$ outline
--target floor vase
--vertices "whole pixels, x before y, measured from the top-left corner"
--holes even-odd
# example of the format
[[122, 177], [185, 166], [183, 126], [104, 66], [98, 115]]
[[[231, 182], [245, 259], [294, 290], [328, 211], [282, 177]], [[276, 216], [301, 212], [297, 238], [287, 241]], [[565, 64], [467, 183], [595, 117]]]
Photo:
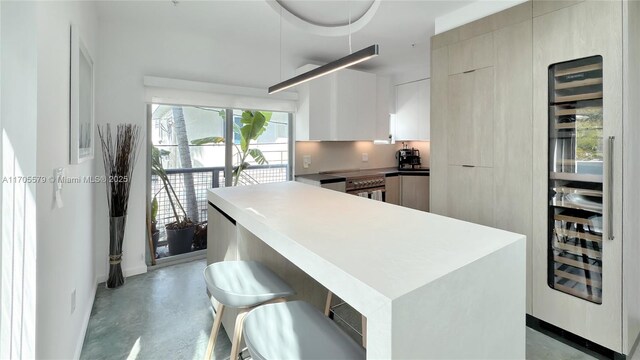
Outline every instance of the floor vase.
[[124, 216], [114, 217], [110, 217], [110, 235], [109, 258], [109, 275], [106, 284], [107, 288], [116, 288], [124, 284], [124, 277], [121, 266], [122, 258], [122, 249], [125, 229], [126, 221], [126, 215]]

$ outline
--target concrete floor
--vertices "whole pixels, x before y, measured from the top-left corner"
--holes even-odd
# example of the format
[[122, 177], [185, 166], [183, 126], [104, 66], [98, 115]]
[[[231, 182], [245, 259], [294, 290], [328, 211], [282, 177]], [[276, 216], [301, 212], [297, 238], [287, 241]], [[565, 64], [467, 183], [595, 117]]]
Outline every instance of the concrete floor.
[[[125, 285], [117, 289], [109, 290], [101, 283], [98, 287], [80, 359], [203, 359], [213, 320], [213, 312], [207, 298], [202, 272], [207, 263], [204, 259], [192, 262], [166, 267], [126, 279]], [[231, 344], [223, 330], [219, 336], [214, 355], [215, 360], [229, 358]]]
[[[106, 289], [103, 283], [99, 286], [90, 319], [80, 359], [203, 359], [213, 319], [213, 312], [207, 298], [202, 273], [206, 263], [204, 259], [183, 264], [163, 268], [126, 279], [125, 285], [115, 290]], [[531, 359], [560, 360], [595, 359], [585, 353], [536, 331], [527, 328], [526, 358]], [[230, 342], [223, 330], [218, 337], [214, 359], [229, 359]]]

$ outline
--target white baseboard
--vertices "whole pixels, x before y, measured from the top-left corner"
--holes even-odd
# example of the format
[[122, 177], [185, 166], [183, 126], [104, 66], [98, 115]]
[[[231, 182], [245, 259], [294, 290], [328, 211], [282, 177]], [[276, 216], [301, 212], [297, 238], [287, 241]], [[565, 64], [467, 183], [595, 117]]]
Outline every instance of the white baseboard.
[[96, 277], [92, 290], [90, 303], [86, 310], [83, 318], [82, 325], [81, 336], [78, 337], [76, 344], [74, 355], [74, 359], [79, 359], [80, 357], [84, 342], [85, 337], [94, 303], [97, 290], [98, 279]]
[[147, 272], [147, 267], [146, 265], [142, 265], [134, 268], [126, 269], [123, 270], [123, 272], [125, 277], [128, 277], [137, 275], [142, 274]]
[[[124, 269], [123, 272], [125, 278], [128, 277], [137, 275], [148, 272], [147, 271], [147, 267], [146, 265], [142, 265], [134, 268], [128, 269]], [[108, 274], [104, 274], [97, 277], [97, 284], [106, 282], [107, 278], [108, 278]]]

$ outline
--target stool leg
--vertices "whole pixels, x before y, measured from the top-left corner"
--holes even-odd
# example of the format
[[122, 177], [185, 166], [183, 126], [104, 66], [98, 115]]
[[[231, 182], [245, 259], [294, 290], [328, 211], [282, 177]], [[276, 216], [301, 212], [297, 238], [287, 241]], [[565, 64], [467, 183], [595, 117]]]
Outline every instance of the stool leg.
[[240, 311], [236, 319], [234, 332], [233, 336], [231, 352], [230, 356], [230, 360], [237, 360], [240, 351], [239, 347], [242, 339], [242, 331], [244, 318], [249, 310], [245, 309]]
[[205, 355], [205, 360], [210, 360], [217, 338], [221, 325], [222, 318], [225, 307], [222, 303], [219, 303], [215, 316], [207, 348]]
[[361, 316], [362, 332], [362, 345], [365, 349], [367, 345], [367, 320], [365, 316]]
[[327, 297], [326, 300], [325, 310], [324, 312], [325, 316], [329, 316], [330, 314], [331, 305], [332, 299], [332, 295], [333, 295], [331, 291], [328, 291]]

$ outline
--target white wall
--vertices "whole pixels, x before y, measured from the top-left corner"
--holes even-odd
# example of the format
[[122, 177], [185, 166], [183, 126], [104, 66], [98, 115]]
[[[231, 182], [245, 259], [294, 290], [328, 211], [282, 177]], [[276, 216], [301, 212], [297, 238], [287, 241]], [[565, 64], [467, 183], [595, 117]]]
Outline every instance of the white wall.
[[435, 34], [439, 34], [446, 31], [488, 16], [507, 9], [519, 4], [526, 2], [528, 0], [502, 0], [498, 1], [494, 0], [477, 0], [477, 1], [435, 19]]
[[[103, 184], [65, 184], [62, 193], [65, 207], [57, 209], [53, 205], [53, 184], [47, 183], [38, 186], [37, 197], [38, 220], [37, 279], [37, 358], [72, 358], [79, 355], [94, 298], [96, 281], [94, 266], [95, 243], [94, 234], [95, 187], [103, 190]], [[37, 175], [52, 176], [54, 167], [64, 167], [68, 177], [87, 176], [95, 174], [96, 160], [85, 161], [79, 165], [69, 165], [69, 101], [70, 23], [77, 25], [82, 39], [92, 56], [96, 67], [99, 66], [97, 47], [97, 16], [92, 2], [38, 2], [37, 7], [38, 80], [37, 169]], [[71, 313], [71, 292], [76, 289], [76, 310]]]
[[[0, 359], [33, 358], [36, 353], [35, 332], [36, 322], [36, 228], [36, 186], [32, 184], [10, 182], [2, 184], [1, 239], [2, 256], [0, 304]], [[0, 77], [1, 81], [1, 108], [2, 127], [0, 134], [2, 138], [2, 176], [11, 177], [36, 175], [37, 80], [36, 9], [33, 3], [4, 2], [0, 3], [1, 13], [1, 35], [2, 53]]]
[[[259, 88], [266, 88], [278, 79], [279, 49], [263, 44], [251, 44], [249, 39], [245, 42], [230, 42], [229, 37], [234, 35], [232, 30], [219, 34], [180, 29], [166, 24], [140, 26], [137, 22], [110, 18], [101, 18], [98, 37], [100, 62], [96, 75], [96, 120], [99, 124], [114, 123], [132, 123], [140, 125], [146, 134], [146, 106], [144, 100], [143, 76], [153, 76]], [[134, 174], [123, 251], [123, 268], [126, 276], [146, 271], [145, 259], [146, 249], [146, 146], [141, 150]], [[108, 239], [108, 225], [104, 189], [96, 188], [96, 224], [95, 235], [97, 240], [96, 259], [96, 271], [99, 279], [105, 280], [107, 273]], [[284, 64], [283, 74], [293, 73], [293, 68]], [[96, 164], [96, 170], [100, 175], [103, 171], [102, 164]]]

